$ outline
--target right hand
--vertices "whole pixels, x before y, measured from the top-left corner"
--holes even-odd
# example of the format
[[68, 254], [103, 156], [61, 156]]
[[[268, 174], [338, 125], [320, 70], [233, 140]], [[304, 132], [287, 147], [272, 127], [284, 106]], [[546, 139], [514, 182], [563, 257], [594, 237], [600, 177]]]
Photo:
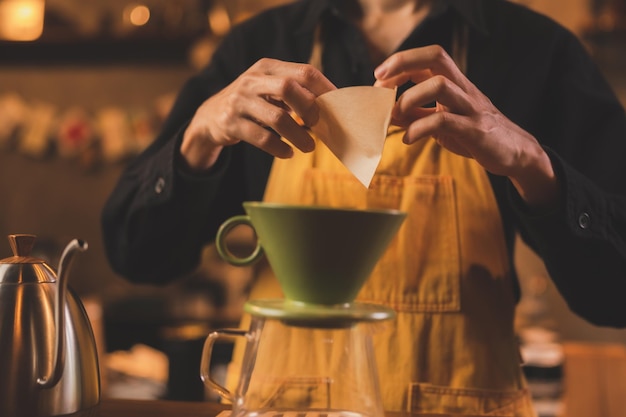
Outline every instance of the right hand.
[[[258, 61], [223, 90], [208, 99], [198, 108], [185, 133], [181, 147], [181, 153], [190, 168], [199, 171], [212, 167], [223, 148], [245, 141], [279, 158], [290, 158], [293, 154], [292, 145], [305, 153], [314, 150], [314, 141], [305, 128], [296, 122], [292, 114], [303, 120], [305, 126], [312, 126], [318, 121], [319, 110], [315, 102], [316, 97], [336, 88], [320, 71], [308, 64], [299, 64], [265, 58]], [[289, 142], [282, 141], [281, 136]]]

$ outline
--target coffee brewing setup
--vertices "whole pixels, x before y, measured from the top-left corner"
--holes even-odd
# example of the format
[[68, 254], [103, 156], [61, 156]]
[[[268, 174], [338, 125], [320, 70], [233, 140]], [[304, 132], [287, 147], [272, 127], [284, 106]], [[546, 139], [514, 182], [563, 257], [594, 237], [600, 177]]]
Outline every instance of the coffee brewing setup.
[[[395, 210], [338, 208], [290, 205], [256, 202], [244, 202], [245, 214], [232, 217], [223, 223], [216, 237], [216, 247], [222, 258], [233, 265], [250, 265], [265, 255], [281, 287], [284, 298], [251, 299], [243, 306], [250, 320], [248, 329], [222, 329], [212, 332], [206, 339], [202, 355], [201, 376], [204, 382], [232, 405], [231, 417], [275, 416], [288, 414], [327, 417], [380, 417], [384, 415], [371, 335], [373, 324], [395, 318], [394, 310], [385, 306], [355, 301], [357, 295], [404, 220], [405, 213]], [[211, 375], [210, 360], [214, 344], [221, 338], [242, 338], [245, 344], [238, 382], [232, 392]], [[248, 257], [237, 257], [228, 250], [225, 238], [232, 229], [242, 224], [253, 228], [257, 237], [256, 249]]]

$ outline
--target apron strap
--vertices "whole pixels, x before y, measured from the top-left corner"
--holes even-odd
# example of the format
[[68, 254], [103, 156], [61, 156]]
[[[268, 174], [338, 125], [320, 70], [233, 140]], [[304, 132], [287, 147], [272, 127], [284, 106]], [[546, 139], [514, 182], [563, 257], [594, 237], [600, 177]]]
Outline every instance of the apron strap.
[[323, 43], [321, 37], [321, 28], [319, 24], [316, 27], [314, 34], [314, 38], [313, 45], [311, 53], [309, 60], [309, 64], [316, 68], [323, 73], [322, 57], [323, 47]]
[[452, 45], [451, 50], [452, 58], [463, 74], [466, 74], [467, 68], [467, 61], [469, 38], [469, 27], [464, 23], [457, 22], [454, 26], [453, 31]]

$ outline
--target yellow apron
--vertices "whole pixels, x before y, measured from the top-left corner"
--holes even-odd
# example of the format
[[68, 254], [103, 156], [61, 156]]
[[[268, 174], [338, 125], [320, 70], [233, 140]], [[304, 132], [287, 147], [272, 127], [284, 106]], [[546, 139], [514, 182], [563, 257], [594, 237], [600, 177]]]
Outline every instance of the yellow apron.
[[[397, 313], [397, 319], [374, 335], [375, 349], [385, 410], [418, 413], [458, 413], [478, 415], [528, 417], [535, 415], [520, 367], [520, 357], [513, 326], [515, 299], [500, 215], [487, 174], [475, 161], [458, 156], [444, 149], [431, 139], [409, 146], [402, 144], [403, 130], [391, 127], [380, 163], [369, 189], [365, 189], [320, 141], [312, 154], [299, 153], [289, 160], [274, 160], [264, 200], [284, 203], [346, 207], [398, 209], [409, 213], [404, 224], [358, 296], [358, 300], [391, 306]], [[261, 264], [250, 299], [282, 297], [277, 281], [266, 264]], [[231, 371], [238, 375], [243, 346], [236, 346]], [[244, 329], [249, 323], [247, 316], [242, 323]]]

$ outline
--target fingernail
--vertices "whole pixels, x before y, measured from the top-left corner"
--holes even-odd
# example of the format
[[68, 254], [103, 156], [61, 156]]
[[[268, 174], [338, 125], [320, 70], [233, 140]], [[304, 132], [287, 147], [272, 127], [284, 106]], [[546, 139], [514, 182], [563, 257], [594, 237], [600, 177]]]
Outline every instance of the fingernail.
[[315, 150], [315, 141], [312, 139], [310, 139], [305, 145], [305, 149], [303, 149], [303, 152], [307, 153], [311, 152]]
[[374, 75], [376, 79], [380, 79], [384, 78], [387, 73], [387, 67], [383, 64], [381, 65], [375, 69], [374, 74]]

